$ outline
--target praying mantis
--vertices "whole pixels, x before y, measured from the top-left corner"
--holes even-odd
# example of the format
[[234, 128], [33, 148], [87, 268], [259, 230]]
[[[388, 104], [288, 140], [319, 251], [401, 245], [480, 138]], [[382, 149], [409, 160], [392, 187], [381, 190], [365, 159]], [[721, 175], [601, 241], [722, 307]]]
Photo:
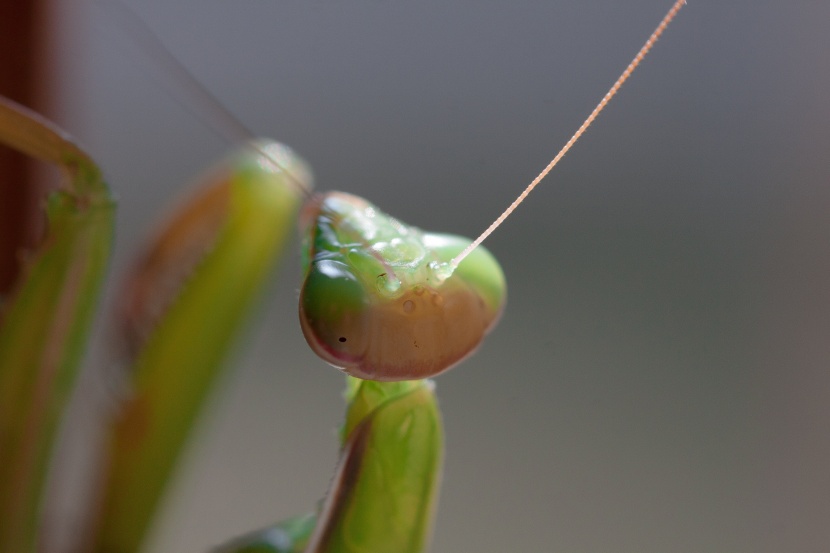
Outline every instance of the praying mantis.
[[[319, 543], [323, 539], [318, 536], [317, 538], [313, 538], [312, 537], [312, 542], [315, 543]], [[423, 375], [425, 376], [430, 376], [435, 373], [431, 372], [429, 373]], [[367, 376], [365, 373], [358, 373], [358, 376]], [[316, 545], [313, 547], [324, 547], [321, 545]], [[680, 4], [676, 4], [675, 8], [678, 8]], [[290, 169], [286, 172], [293, 173]], [[496, 311], [500, 310], [500, 306], [499, 308], [493, 310]], [[284, 167], [280, 166], [281, 169], [285, 169]], [[376, 376], [372, 374], [371, 374], [369, 376]], [[417, 544], [418, 547], [420, 547], [420, 544]], [[318, 541], [316, 542], [315, 541], [315, 539]], [[323, 549], [319, 549], [320, 550], [325, 550]], [[496, 302], [494, 303], [498, 303], [500, 302]], [[313, 549], [316, 551], [317, 549]]]

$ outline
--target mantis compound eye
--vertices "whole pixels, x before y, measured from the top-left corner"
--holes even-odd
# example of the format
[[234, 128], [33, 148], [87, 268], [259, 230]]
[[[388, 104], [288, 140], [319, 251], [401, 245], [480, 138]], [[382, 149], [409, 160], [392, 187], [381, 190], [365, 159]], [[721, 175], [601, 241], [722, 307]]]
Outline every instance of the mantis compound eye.
[[345, 263], [338, 261], [324, 259], [313, 264], [310, 268], [303, 287], [301, 306], [301, 318], [305, 335], [311, 335], [324, 351], [331, 353], [323, 358], [335, 364], [355, 362], [359, 360], [366, 347], [367, 327], [371, 326], [370, 318], [371, 301], [362, 283]]
[[313, 199], [302, 217], [309, 229], [305, 245], [306, 275], [300, 298], [300, 319], [303, 332], [312, 349], [327, 362], [356, 377], [384, 381], [409, 380], [431, 377], [448, 369], [473, 352], [498, 319], [505, 301], [505, 281], [500, 267], [491, 254], [482, 248], [477, 249], [450, 275], [446, 264], [469, 244], [469, 240], [455, 236], [425, 233], [389, 217], [364, 200], [343, 193], [330, 193]]

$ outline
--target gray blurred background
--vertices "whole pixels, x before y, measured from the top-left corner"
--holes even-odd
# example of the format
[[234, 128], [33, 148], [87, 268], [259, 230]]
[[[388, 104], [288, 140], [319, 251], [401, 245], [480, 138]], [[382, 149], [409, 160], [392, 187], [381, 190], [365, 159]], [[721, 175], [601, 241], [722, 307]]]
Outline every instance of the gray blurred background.
[[[502, 322], [475, 357], [437, 380], [447, 431], [446, 468], [433, 552], [822, 552], [830, 549], [830, 3], [823, 1], [691, 1], [640, 70], [557, 171], [486, 244], [503, 262], [511, 292]], [[158, 33], [170, 50], [246, 124], [293, 147], [312, 164], [319, 187], [361, 194], [409, 223], [471, 236], [479, 233], [547, 162], [580, 124], [670, 6], [670, 0], [585, 0], [473, 2], [135, 0], [127, 2]], [[294, 256], [287, 260], [200, 431], [148, 551], [197, 553], [233, 535], [309, 509], [324, 492], [335, 463], [342, 378], [307, 350], [295, 320], [299, 270]], [[117, 254], [112, 273], [120, 275], [149, 225], [195, 174], [220, 156], [227, 145], [148, 76], [137, 57], [122, 52], [120, 31], [100, 7], [76, 0], [64, 1], [59, 20], [60, 122], [86, 145], [104, 169], [120, 201]], [[106, 340], [98, 339], [75, 411], [80, 420], [93, 416], [107, 393]], [[89, 450], [70, 438], [66, 464]]]

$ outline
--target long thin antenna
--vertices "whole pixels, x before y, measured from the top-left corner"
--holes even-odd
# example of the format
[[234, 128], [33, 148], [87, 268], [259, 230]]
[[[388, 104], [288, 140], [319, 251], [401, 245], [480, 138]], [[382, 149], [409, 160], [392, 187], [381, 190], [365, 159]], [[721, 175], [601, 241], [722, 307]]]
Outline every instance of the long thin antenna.
[[204, 121], [221, 136], [234, 142], [244, 142], [289, 177], [292, 182], [304, 196], [309, 197], [310, 192], [305, 184], [277, 161], [273, 156], [252, 142], [258, 138], [202, 83], [171, 53], [143, 19], [125, 5], [116, 0], [99, 0], [99, 5], [109, 10], [113, 19], [130, 37], [131, 41], [148, 61], [153, 70], [163, 77], [172, 90], [177, 92], [172, 96], [186, 109]]
[[450, 262], [450, 271], [454, 271], [462, 260], [488, 237], [518, 206], [570, 149], [614, 96], [647, 54], [683, 5], [687, 4], [685, 0], [677, 0], [673, 5], [627, 67], [583, 123], [553, 159], [544, 169], [524, 190], [510, 206], [474, 241]]

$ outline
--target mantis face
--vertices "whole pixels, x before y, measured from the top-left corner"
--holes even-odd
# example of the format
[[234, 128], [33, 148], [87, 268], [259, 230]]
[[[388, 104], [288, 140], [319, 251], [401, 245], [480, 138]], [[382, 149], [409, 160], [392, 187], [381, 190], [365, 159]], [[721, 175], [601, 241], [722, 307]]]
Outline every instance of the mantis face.
[[485, 248], [477, 248], [451, 275], [447, 264], [472, 241], [453, 235], [427, 233], [403, 223], [381, 212], [372, 204], [355, 196], [336, 192], [317, 196], [309, 202], [301, 219], [307, 230], [304, 252], [305, 278], [301, 293], [299, 310], [302, 330], [312, 349], [326, 361], [353, 376], [365, 379], [391, 381], [427, 378], [445, 371], [474, 351], [497, 321], [505, 302], [506, 288], [503, 272], [494, 257]]

